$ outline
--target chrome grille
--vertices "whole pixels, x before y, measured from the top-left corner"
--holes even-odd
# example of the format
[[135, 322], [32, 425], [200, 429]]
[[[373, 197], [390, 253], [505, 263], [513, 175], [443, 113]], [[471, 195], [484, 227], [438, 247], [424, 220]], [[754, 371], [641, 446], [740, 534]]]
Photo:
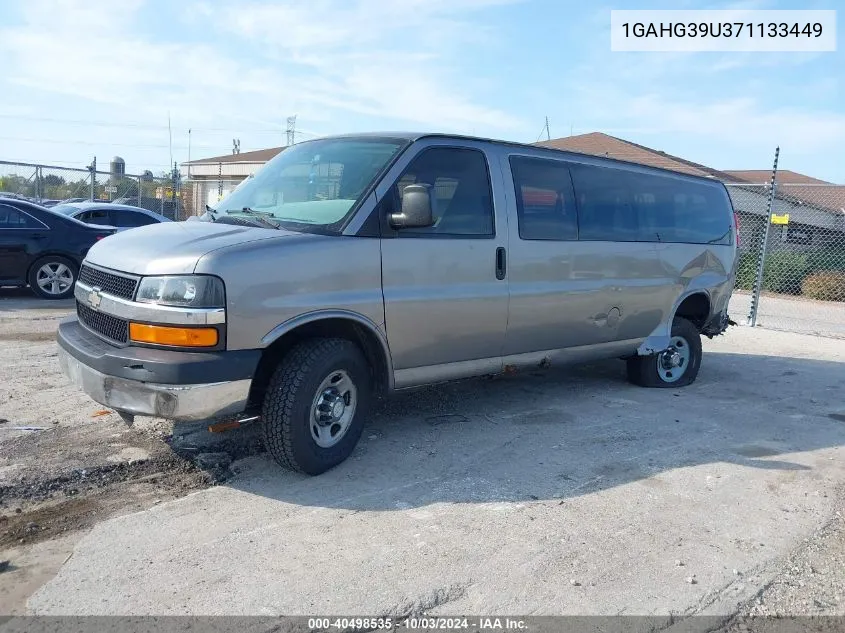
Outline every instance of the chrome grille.
[[106, 338], [118, 343], [128, 343], [128, 321], [104, 313], [98, 312], [76, 301], [77, 313], [79, 321], [95, 332]]
[[133, 277], [106, 272], [83, 264], [80, 271], [79, 277], [79, 281], [87, 285], [100, 288], [102, 292], [126, 299], [133, 299], [138, 280]]

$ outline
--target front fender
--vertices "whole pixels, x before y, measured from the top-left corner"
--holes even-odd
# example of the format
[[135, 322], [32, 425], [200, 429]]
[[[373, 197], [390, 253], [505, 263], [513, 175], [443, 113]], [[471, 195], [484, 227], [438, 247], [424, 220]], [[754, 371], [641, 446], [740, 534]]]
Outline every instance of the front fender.
[[341, 319], [353, 322], [363, 328], [377, 340], [382, 354], [385, 360], [388, 385], [388, 390], [392, 391], [394, 387], [394, 375], [391, 355], [383, 324], [379, 325], [367, 317], [354, 311], [339, 309], [328, 309], [326, 310], [317, 310], [299, 315], [278, 325], [262, 337], [261, 342], [262, 347], [267, 348], [282, 337], [302, 326], [320, 321], [332, 319]]

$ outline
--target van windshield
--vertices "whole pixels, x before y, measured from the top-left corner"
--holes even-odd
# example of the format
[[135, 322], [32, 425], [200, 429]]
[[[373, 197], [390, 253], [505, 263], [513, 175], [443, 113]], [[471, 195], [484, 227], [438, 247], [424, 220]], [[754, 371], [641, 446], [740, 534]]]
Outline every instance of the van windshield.
[[234, 215], [261, 215], [286, 228], [338, 230], [373, 181], [397, 153], [407, 145], [406, 140], [377, 138], [371, 139], [357, 137], [308, 141], [285, 149], [219, 202], [214, 211]]

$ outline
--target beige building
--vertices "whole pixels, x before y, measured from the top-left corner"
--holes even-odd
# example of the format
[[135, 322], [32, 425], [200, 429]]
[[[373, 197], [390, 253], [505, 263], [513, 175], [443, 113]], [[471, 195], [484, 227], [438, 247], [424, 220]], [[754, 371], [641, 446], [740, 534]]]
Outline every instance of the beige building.
[[234, 154], [230, 154], [185, 162], [181, 164], [181, 172], [184, 179], [182, 184], [181, 193], [187, 215], [199, 215], [203, 213], [206, 205], [214, 206], [221, 198], [229, 193], [242, 182], [253, 174], [268, 161], [285, 148], [279, 147]]

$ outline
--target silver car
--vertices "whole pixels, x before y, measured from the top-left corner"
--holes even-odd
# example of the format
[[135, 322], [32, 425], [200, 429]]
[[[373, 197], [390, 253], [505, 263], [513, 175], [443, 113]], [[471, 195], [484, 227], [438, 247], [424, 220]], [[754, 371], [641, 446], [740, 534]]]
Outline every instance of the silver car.
[[87, 224], [113, 227], [119, 232], [151, 224], [165, 222], [172, 222], [172, 220], [162, 215], [143, 208], [130, 205], [108, 202], [85, 201], [79, 202], [60, 203], [51, 208], [56, 212], [77, 219]]
[[448, 135], [370, 134], [317, 139], [288, 147], [198, 221], [149, 225], [101, 241], [87, 253], [75, 289], [78, 314], [62, 323], [58, 333], [61, 363], [67, 375], [97, 402], [117, 410], [128, 422], [137, 414], [181, 420], [260, 416], [266, 447], [282, 466], [317, 475], [345, 460], [355, 448], [375, 394], [519, 368], [606, 358], [624, 359], [632, 382], [647, 387], [682, 387], [695, 381], [702, 358], [701, 335], [714, 336], [726, 330], [736, 262], [736, 222], [725, 186], [716, 181], [628, 163], [540, 147]]

